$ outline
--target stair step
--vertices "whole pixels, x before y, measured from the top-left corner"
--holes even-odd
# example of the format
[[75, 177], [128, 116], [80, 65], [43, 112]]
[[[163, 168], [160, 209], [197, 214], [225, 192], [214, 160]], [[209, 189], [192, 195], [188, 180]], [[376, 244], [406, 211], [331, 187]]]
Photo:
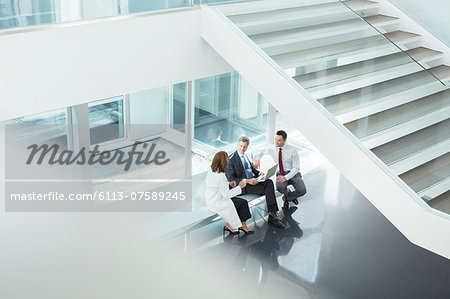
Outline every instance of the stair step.
[[390, 80], [420, 71], [424, 69], [412, 60], [408, 56], [403, 53], [394, 54], [361, 62], [351, 64], [326, 70], [294, 77], [294, 79], [307, 89], [314, 98], [319, 99], [339, 94], [371, 85]]
[[222, 4], [214, 5], [214, 7], [220, 10], [224, 15], [229, 16], [258, 13], [268, 11], [300, 7], [304, 7], [329, 3], [332, 4], [336, 2], [336, 0], [304, 0], [300, 1], [296, 0], [267, 0], [265, 1], [248, 1], [237, 3], [226, 3]]
[[[448, 177], [436, 183], [429, 187], [418, 192], [418, 195], [423, 198], [429, 198], [433, 199], [445, 193], [449, 190], [450, 190], [450, 177]], [[447, 167], [443, 172], [450, 172], [450, 168]]]
[[249, 37], [270, 56], [317, 47], [338, 43], [365, 37], [377, 35], [376, 31], [360, 19], [351, 19], [349, 20], [340, 21], [330, 24], [324, 24], [286, 30], [262, 34], [253, 35]]
[[448, 153], [431, 161], [421, 166], [415, 168], [401, 175], [400, 178], [422, 197], [433, 199], [446, 192], [450, 189], [450, 153]]
[[283, 43], [285, 44], [294, 41], [298, 39], [304, 39], [311, 36], [319, 34], [326, 34], [331, 35], [331, 32], [346, 30], [354, 30], [354, 26], [359, 26], [359, 29], [366, 29], [367, 25], [359, 19], [356, 18], [352, 19], [346, 20], [330, 23], [332, 24], [323, 24], [298, 28], [294, 28], [273, 32], [258, 34], [254, 35], [250, 35], [250, 38], [257, 44], [263, 48], [271, 46], [277, 43]]
[[[329, 111], [335, 115], [339, 115], [347, 110], [351, 110], [361, 105], [365, 106], [379, 99], [420, 86], [425, 86], [431, 83], [435, 83], [438, 81], [426, 71], [423, 71], [386, 81], [381, 83], [369, 86], [342, 94], [318, 100]], [[444, 89], [447, 87], [441, 87]], [[440, 86], [443, 85], [439, 83]]]
[[412, 62], [405, 64], [364, 74], [329, 83], [325, 85], [309, 88], [308, 90], [314, 98], [318, 99], [335, 95], [372, 85], [393, 79], [420, 71], [422, 69], [415, 63]]
[[444, 193], [433, 199], [427, 202], [433, 208], [441, 211], [445, 213], [450, 214], [450, 191], [448, 191]]
[[416, 34], [399, 30], [398, 31], [388, 32], [390, 33], [386, 33], [383, 35], [393, 42], [397, 44], [403, 44], [418, 41], [422, 38], [421, 35]]
[[429, 69], [430, 74], [431, 73], [444, 83], [448, 85], [450, 84], [450, 67], [446, 65], [439, 65], [441, 66], [434, 67]]
[[368, 23], [377, 28], [384, 26], [390, 25], [399, 24], [400, 20], [399, 18], [378, 14], [379, 15], [370, 16], [362, 18], [368, 22]]
[[[278, 64], [288, 72], [293, 72], [297, 71], [297, 75], [301, 74], [297, 68], [302, 67], [307, 67], [303, 73], [315, 72], [333, 67], [340, 66], [383, 56], [399, 52], [400, 50], [389, 42], [382, 36], [372, 36], [360, 39], [352, 40], [320, 47], [287, 53], [273, 56], [272, 57]], [[289, 70], [294, 67], [297, 70]]]
[[353, 77], [347, 78], [319, 86], [312, 87], [307, 89], [314, 98], [319, 99], [343, 93], [379, 83], [399, 77], [414, 73], [419, 71], [422, 69], [415, 63], [411, 62], [406, 64], [367, 73]]
[[244, 32], [249, 35], [259, 34], [295, 28], [304, 27], [335, 22], [350, 19], [355, 19], [357, 16], [353, 13], [344, 5], [338, 2], [324, 4], [281, 9], [274, 10], [255, 13], [230, 16], [229, 19]]
[[310, 89], [308, 88], [318, 87], [345, 79], [351, 78], [356, 79], [356, 77], [373, 72], [384, 70], [399, 66], [403, 66], [409, 64], [412, 60], [402, 53], [396, 53], [391, 55], [385, 56], [351, 64], [345, 66], [332, 68], [327, 70], [296, 76], [295, 79], [305, 88]]
[[329, 111], [342, 123], [346, 123], [399, 106], [439, 92], [448, 89], [436, 80], [425, 71], [414, 73], [414, 74], [398, 78], [335, 96], [319, 100], [320, 103]]
[[444, 121], [431, 126], [408, 135], [383, 145], [376, 148], [372, 149], [373, 153], [379, 157], [384, 163], [388, 165], [395, 174], [399, 175], [419, 166], [447, 153], [450, 148], [450, 118]]
[[414, 119], [419, 116], [426, 115], [435, 111], [438, 111], [444, 108], [450, 108], [450, 90], [446, 90], [417, 100], [385, 111], [374, 114], [362, 119], [347, 123], [344, 125], [359, 138], [363, 138], [396, 126]]
[[346, 127], [366, 145], [370, 149], [374, 148], [422, 129], [447, 119], [450, 115], [450, 102], [449, 100], [450, 90], [447, 90], [404, 105], [375, 114], [363, 119], [345, 124]]
[[417, 61], [427, 61], [436, 59], [442, 57], [444, 54], [442, 52], [423, 47], [419, 47], [417, 48], [416, 48], [405, 51], [412, 58]]
[[362, 0], [349, 0], [347, 1], [343, 1], [346, 5], [350, 7], [353, 11], [358, 12], [362, 12], [360, 11], [375, 9], [379, 8], [379, 6], [378, 2]]
[[316, 16], [327, 15], [332, 13], [336, 10], [348, 11], [343, 5], [338, 2], [334, 2], [332, 3], [328, 3], [316, 5], [306, 6], [300, 6], [284, 8], [280, 8], [272, 10], [266, 11], [249, 13], [233, 15], [228, 17], [232, 22], [238, 26], [242, 25], [245, 23], [251, 23], [255, 22], [258, 24], [264, 24], [264, 22], [270, 22], [279, 21], [300, 19], [300, 18]]

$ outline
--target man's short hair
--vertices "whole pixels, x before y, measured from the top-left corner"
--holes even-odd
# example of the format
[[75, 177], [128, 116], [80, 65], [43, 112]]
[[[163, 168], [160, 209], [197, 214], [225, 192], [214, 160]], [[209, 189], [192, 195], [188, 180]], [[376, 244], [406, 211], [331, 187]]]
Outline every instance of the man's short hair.
[[285, 141], [287, 138], [287, 133], [285, 131], [281, 130], [280, 130], [276, 132], [276, 136], [277, 135], [283, 136], [282, 137]]
[[243, 135], [243, 136], [240, 137], [238, 141], [239, 142], [246, 142], [249, 146], [250, 141], [248, 137]]

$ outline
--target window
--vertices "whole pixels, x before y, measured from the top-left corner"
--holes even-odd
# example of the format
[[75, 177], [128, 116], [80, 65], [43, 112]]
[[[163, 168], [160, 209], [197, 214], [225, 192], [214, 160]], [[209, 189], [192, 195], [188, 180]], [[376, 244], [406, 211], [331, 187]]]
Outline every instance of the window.
[[251, 85], [247, 82], [237, 73], [230, 73], [203, 79], [195, 81], [195, 97], [194, 118], [195, 124], [194, 139], [209, 146], [219, 149], [232, 149], [240, 136], [245, 135], [249, 136], [253, 141], [258, 140], [265, 140], [268, 118], [268, 103], [254, 89]]
[[[4, 122], [4, 124], [20, 125], [23, 124], [24, 126], [16, 131], [19, 135], [18, 138], [28, 138], [29, 134], [36, 136], [44, 142], [50, 144], [58, 144], [62, 148], [67, 149], [67, 110], [64, 108], [22, 117], [10, 120]], [[39, 130], [34, 130], [35, 125], [39, 125]]]
[[114, 98], [92, 102], [88, 104], [89, 112], [89, 117], [90, 139], [91, 145], [102, 143], [114, 140], [125, 138], [124, 122], [125, 124], [124, 115], [124, 101], [122, 97]]
[[171, 122], [172, 128], [173, 128], [181, 132], [185, 132], [186, 101], [187, 93], [187, 83], [181, 83], [173, 85], [172, 92], [172, 101], [171, 105], [172, 111], [171, 115], [172, 117]]

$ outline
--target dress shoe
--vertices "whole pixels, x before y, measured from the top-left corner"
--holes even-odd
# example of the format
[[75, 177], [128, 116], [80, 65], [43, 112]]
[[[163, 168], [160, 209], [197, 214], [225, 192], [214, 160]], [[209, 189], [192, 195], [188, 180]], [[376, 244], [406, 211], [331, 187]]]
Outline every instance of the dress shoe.
[[281, 229], [285, 229], [285, 226], [277, 216], [273, 214], [269, 214], [268, 221], [269, 222], [276, 227]]
[[243, 229], [245, 228], [239, 227], [239, 231], [243, 231], [245, 235], [246, 234], [252, 234], [256, 232], [251, 230], [246, 229], [248, 230]]
[[234, 231], [230, 230], [227, 226], [224, 226], [223, 232], [225, 233], [225, 231], [228, 231], [231, 235], [235, 235], [239, 233], [238, 231]]

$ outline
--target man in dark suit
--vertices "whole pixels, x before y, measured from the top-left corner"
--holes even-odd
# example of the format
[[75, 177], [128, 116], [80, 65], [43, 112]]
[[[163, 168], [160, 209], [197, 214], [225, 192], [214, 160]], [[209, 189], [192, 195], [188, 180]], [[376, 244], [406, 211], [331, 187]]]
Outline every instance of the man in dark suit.
[[231, 185], [231, 186], [236, 185], [242, 180], [246, 180], [247, 186], [242, 190], [242, 194], [249, 193], [247, 194], [265, 195], [267, 207], [269, 214], [268, 221], [276, 227], [285, 229], [285, 225], [280, 220], [277, 215], [278, 208], [276, 200], [273, 181], [271, 180], [267, 180], [263, 182], [258, 182], [257, 178], [261, 173], [256, 169], [248, 158], [245, 153], [250, 142], [247, 136], [240, 137], [237, 145], [239, 149], [230, 156], [228, 165], [226, 171], [227, 178]]

